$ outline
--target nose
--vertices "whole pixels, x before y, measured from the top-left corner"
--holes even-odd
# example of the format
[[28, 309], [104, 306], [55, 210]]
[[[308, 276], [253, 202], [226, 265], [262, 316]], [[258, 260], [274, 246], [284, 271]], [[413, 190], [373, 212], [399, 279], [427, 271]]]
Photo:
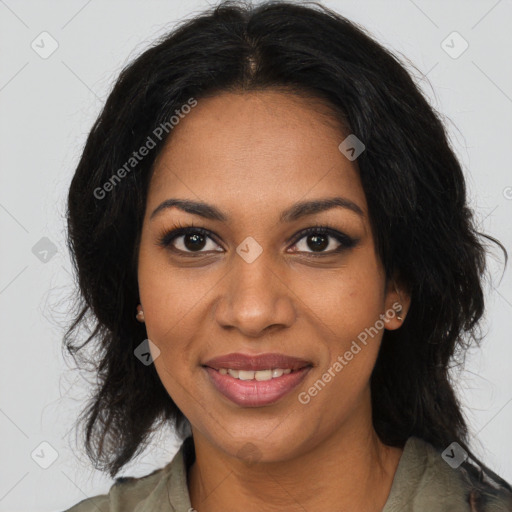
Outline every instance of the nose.
[[265, 255], [265, 250], [256, 260], [249, 263], [238, 255], [234, 255], [234, 260], [230, 270], [223, 280], [222, 295], [216, 306], [215, 317], [219, 325], [226, 329], [236, 329], [243, 335], [251, 338], [260, 337], [276, 330], [292, 326], [296, 316], [296, 310], [294, 306], [294, 295], [282, 271], [280, 276], [275, 264], [273, 265]]

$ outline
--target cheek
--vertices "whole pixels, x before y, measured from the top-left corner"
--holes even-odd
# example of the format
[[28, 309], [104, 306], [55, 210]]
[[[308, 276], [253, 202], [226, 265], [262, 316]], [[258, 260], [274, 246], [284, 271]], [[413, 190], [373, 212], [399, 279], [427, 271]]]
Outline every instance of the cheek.
[[350, 342], [375, 324], [383, 310], [385, 304], [384, 281], [379, 268], [372, 258], [360, 253], [359, 257], [352, 260], [345, 267], [327, 272], [317, 272], [308, 279], [302, 281], [299, 288], [293, 287], [303, 306], [302, 310], [323, 334], [320, 339], [328, 340], [332, 352], [343, 353]]
[[[316, 398], [311, 398], [312, 407], [325, 408], [326, 403], [335, 400], [339, 407], [331, 408], [327, 415], [335, 416], [354, 407], [362, 392], [366, 389], [379, 351], [384, 325], [379, 316], [383, 313], [384, 303], [383, 279], [378, 267], [371, 258], [365, 259], [363, 255], [354, 264], [325, 276], [320, 280], [311, 280], [302, 291], [305, 305], [304, 311], [310, 311], [310, 321], [316, 325], [314, 330], [318, 335], [319, 351], [325, 351], [316, 375], [320, 380], [314, 388], [308, 388]], [[310, 383], [315, 385], [316, 380]]]
[[160, 256], [152, 255], [151, 259], [142, 253], [139, 262], [139, 287], [140, 297], [144, 307], [146, 328], [148, 337], [158, 348], [160, 352], [154, 362], [156, 371], [171, 398], [187, 416], [194, 413], [189, 410], [192, 404], [201, 403], [201, 395], [196, 392], [198, 374], [201, 370], [198, 364], [198, 354], [197, 340], [209, 340], [207, 319], [211, 308], [210, 299], [218, 279], [213, 279], [213, 274], [199, 269], [181, 269], [173, 267]]
[[212, 288], [207, 275], [199, 269], [182, 269], [171, 266], [164, 252], [142, 247], [140, 254], [138, 274], [140, 298], [143, 304], [148, 334], [164, 350], [178, 348], [181, 339], [186, 339], [192, 336], [194, 331], [193, 326], [198, 326], [197, 317], [208, 297], [208, 290]]
[[367, 403], [366, 396], [369, 391], [369, 383], [378, 354], [383, 331], [375, 326], [379, 313], [378, 302], [373, 297], [360, 292], [352, 297], [359, 306], [366, 305], [361, 309], [345, 308], [341, 301], [333, 302], [333, 308], [330, 317], [325, 319], [325, 323], [329, 322], [329, 328], [320, 325], [316, 330], [322, 329], [324, 337], [322, 341], [325, 356], [313, 376], [308, 382], [299, 398], [303, 412], [321, 421], [316, 428], [330, 430], [354, 415], [358, 409]]

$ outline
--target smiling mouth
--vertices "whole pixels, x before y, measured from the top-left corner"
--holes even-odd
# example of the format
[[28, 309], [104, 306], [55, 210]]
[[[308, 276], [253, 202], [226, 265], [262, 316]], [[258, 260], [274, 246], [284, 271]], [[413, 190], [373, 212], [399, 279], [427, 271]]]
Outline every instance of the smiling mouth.
[[213, 389], [226, 399], [240, 407], [258, 407], [269, 406], [281, 400], [302, 383], [313, 366], [307, 365], [295, 370], [279, 368], [259, 370], [238, 370], [222, 368], [217, 369], [203, 365], [209, 381], [212, 385]]
[[283, 368], [279, 368], [256, 370], [250, 370], [226, 368], [216, 368], [208, 367], [223, 375], [228, 375], [236, 379], [243, 381], [250, 381], [254, 380], [259, 382], [272, 380], [288, 374], [300, 371], [304, 367], [297, 369]]

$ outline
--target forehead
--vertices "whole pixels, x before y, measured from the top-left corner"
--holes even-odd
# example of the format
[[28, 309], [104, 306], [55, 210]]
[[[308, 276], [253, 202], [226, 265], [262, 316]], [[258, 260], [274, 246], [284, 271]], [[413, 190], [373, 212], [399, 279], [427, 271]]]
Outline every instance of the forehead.
[[198, 100], [198, 104], [176, 124], [156, 161], [148, 195], [148, 210], [170, 197], [190, 198], [223, 205], [223, 210], [236, 212], [240, 209], [280, 209], [300, 200], [341, 195], [355, 202], [366, 212], [365, 196], [359, 179], [356, 161], [351, 161], [337, 148], [347, 135], [337, 121], [327, 114], [326, 108], [320, 101], [281, 92], [267, 91], [222, 94]]

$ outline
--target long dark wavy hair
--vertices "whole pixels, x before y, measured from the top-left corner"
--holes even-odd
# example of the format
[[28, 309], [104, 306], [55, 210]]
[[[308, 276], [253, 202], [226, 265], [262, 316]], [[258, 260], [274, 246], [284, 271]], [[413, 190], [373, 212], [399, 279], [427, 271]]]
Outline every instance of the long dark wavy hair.
[[[123, 69], [89, 134], [69, 190], [67, 209], [68, 243], [79, 288], [73, 308], [73, 318], [64, 336], [64, 345], [78, 364], [88, 363], [97, 376], [96, 390], [78, 420], [84, 428], [86, 453], [97, 468], [113, 476], [147, 446], [152, 435], [161, 425], [172, 425], [182, 440], [190, 424], [165, 390], [153, 365], [145, 366], [134, 356], [134, 349], [147, 337], [145, 327], [135, 319], [138, 297], [137, 258], [148, 187], [157, 155], [173, 130], [160, 139], [151, 134], [187, 102], [224, 92], [239, 92], [272, 89], [320, 100], [343, 126], [365, 143], [366, 149], [358, 158], [359, 175], [365, 192], [376, 246], [388, 279], [396, 275], [411, 294], [410, 310], [400, 330], [384, 331], [380, 352], [371, 377], [373, 425], [381, 441], [390, 446], [402, 446], [409, 436], [416, 436], [443, 450], [455, 440], [471, 455], [466, 463], [477, 474], [510, 486], [474, 457], [468, 445], [468, 429], [450, 379], [449, 366], [460, 364], [467, 349], [482, 340], [479, 321], [484, 311], [483, 281], [486, 273], [486, 247], [483, 238], [498, 244], [508, 261], [507, 251], [497, 239], [479, 232], [467, 202], [464, 174], [451, 146], [440, 115], [431, 107], [400, 60], [374, 40], [365, 29], [318, 3], [268, 2], [254, 6], [244, 2], [224, 2], [186, 20]], [[150, 135], [156, 146], [111, 187], [105, 185], [147, 140]], [[87, 356], [82, 349], [92, 341], [95, 350]], [[87, 328], [86, 340], [82, 340], [81, 328]]]

